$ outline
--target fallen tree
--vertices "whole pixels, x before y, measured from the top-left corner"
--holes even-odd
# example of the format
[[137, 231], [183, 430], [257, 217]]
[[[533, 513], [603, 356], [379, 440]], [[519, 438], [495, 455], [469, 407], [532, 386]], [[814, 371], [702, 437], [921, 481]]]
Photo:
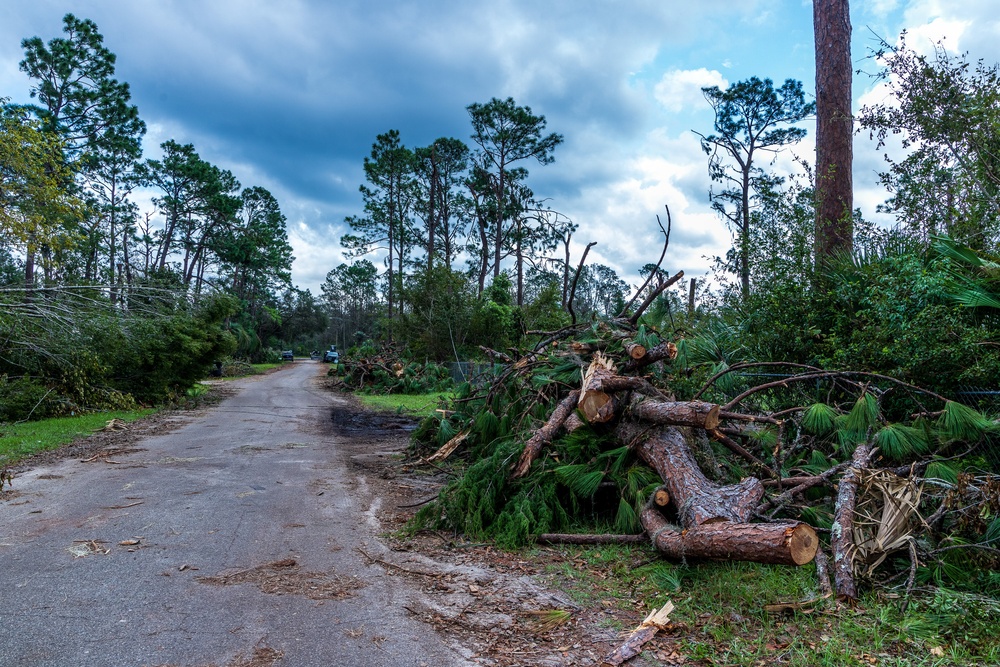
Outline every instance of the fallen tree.
[[[722, 365], [699, 341], [679, 337], [670, 341], [643, 323], [642, 313], [680, 274], [669, 277], [656, 267], [649, 280], [617, 317], [539, 333], [534, 347], [489, 355], [504, 362], [489, 383], [461, 386], [451, 407], [424, 421], [413, 437], [415, 454], [438, 465], [446, 455], [454, 476], [435, 501], [421, 508], [415, 523], [443, 527], [510, 546], [533, 541], [595, 543], [647, 541], [668, 558], [744, 560], [798, 566], [812, 561], [823, 545], [832, 553], [837, 596], [848, 601], [858, 596], [859, 545], [864, 544], [865, 576], [891, 552], [910, 553], [916, 568], [915, 532], [925, 529], [917, 513], [881, 512], [880, 503], [893, 502], [888, 495], [864, 499], [855, 481], [881, 468], [906, 469], [914, 485], [947, 467], [947, 455], [977, 442], [995, 425], [974, 410], [892, 377], [860, 371], [827, 369], [778, 361]], [[946, 495], [952, 503], [957, 493], [944, 491], [921, 496], [942, 532]], [[880, 539], [876, 518], [882, 515], [895, 517], [891, 540]], [[852, 520], [860, 504], [869, 518], [861, 526]], [[566, 532], [582, 533], [589, 527], [592, 534], [571, 539]]]

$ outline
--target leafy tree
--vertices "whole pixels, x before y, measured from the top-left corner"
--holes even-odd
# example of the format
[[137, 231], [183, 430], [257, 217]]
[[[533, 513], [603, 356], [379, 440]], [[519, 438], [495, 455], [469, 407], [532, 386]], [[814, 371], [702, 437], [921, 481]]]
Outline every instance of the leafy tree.
[[26, 256], [24, 278], [29, 287], [34, 283], [34, 259], [40, 247], [54, 247], [70, 245], [76, 240], [76, 230], [69, 222], [80, 215], [83, 209], [83, 203], [66, 189], [66, 184], [72, 180], [73, 170], [62, 158], [64, 143], [58, 135], [43, 130], [39, 122], [31, 120], [15, 110], [7, 110], [0, 118], [0, 239], [6, 244], [24, 249]]
[[350, 257], [362, 256], [380, 248], [387, 250], [387, 312], [390, 319], [402, 311], [401, 292], [402, 279], [407, 260], [413, 248], [415, 237], [412, 215], [415, 199], [414, 175], [415, 161], [413, 152], [402, 145], [398, 130], [391, 130], [387, 133], [378, 135], [372, 149], [370, 157], [365, 158], [364, 169], [368, 185], [359, 186], [365, 205], [365, 216], [349, 216], [346, 221], [355, 233], [342, 236], [341, 243], [349, 252]]
[[346, 345], [352, 342], [357, 334], [370, 338], [375, 332], [375, 325], [381, 310], [378, 294], [378, 270], [369, 260], [362, 259], [350, 264], [342, 264], [329, 272], [320, 288], [335, 332], [335, 341]]
[[952, 56], [939, 44], [932, 57], [920, 55], [906, 46], [905, 33], [898, 46], [883, 44], [874, 56], [885, 66], [879, 75], [891, 91], [891, 102], [863, 107], [858, 117], [861, 127], [868, 130], [881, 149], [892, 135], [899, 137], [907, 155], [900, 159], [885, 155], [889, 168], [880, 178], [891, 194], [883, 209], [895, 214], [904, 226], [928, 242], [932, 235], [945, 234], [976, 249], [990, 249], [1000, 240], [1000, 102], [1000, 74], [996, 65], [988, 66], [981, 61], [973, 65], [963, 56]]
[[20, 69], [37, 82], [31, 93], [33, 98], [37, 97], [42, 106], [37, 109], [47, 129], [57, 132], [63, 136], [71, 150], [79, 151], [114, 118], [98, 113], [98, 109], [109, 104], [110, 99], [127, 93], [127, 86], [112, 79], [115, 69], [116, 56], [103, 45], [103, 38], [94, 22], [88, 19], [79, 20], [71, 13], [63, 17], [64, 38], [54, 38], [46, 44], [38, 36], [22, 40], [25, 57], [20, 64]]
[[801, 128], [787, 126], [802, 120], [814, 112], [815, 104], [805, 102], [801, 82], [789, 79], [776, 90], [771, 79], [752, 78], [731, 85], [724, 91], [716, 86], [701, 89], [715, 112], [714, 133], [708, 136], [695, 132], [701, 139], [701, 146], [709, 158], [709, 173], [712, 180], [723, 185], [723, 190], [711, 194], [713, 208], [736, 230], [736, 272], [740, 276], [743, 296], [749, 295], [752, 209], [763, 171], [755, 162], [761, 153], [773, 155], [783, 148], [801, 140], [807, 132]]
[[546, 125], [545, 116], [535, 116], [529, 106], [517, 106], [512, 97], [505, 100], [493, 98], [486, 104], [474, 103], [467, 107], [473, 127], [472, 139], [478, 148], [473, 157], [473, 173], [467, 183], [475, 203], [480, 246], [479, 265], [479, 292], [483, 291], [486, 276], [490, 266], [495, 280], [500, 274], [502, 261], [511, 245], [511, 226], [517, 222], [533, 195], [524, 183], [529, 172], [516, 164], [532, 159], [543, 165], [554, 162], [553, 151], [564, 139], [557, 133], [543, 135]]
[[816, 64], [816, 109], [817, 119], [816, 142], [816, 190], [815, 253], [818, 262], [838, 252], [849, 252], [852, 246], [853, 186], [852, 174], [853, 156], [853, 138], [851, 36], [849, 0], [813, 0]]

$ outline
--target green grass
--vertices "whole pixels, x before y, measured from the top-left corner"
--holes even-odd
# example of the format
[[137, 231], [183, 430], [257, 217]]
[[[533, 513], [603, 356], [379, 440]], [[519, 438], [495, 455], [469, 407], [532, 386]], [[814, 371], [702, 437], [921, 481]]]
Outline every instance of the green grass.
[[[915, 595], [904, 615], [899, 598], [887, 596], [885, 590], [863, 596], [856, 607], [843, 606], [830, 599], [819, 599], [814, 565], [797, 568], [736, 562], [685, 564], [667, 562], [647, 547], [607, 545], [599, 547], [564, 547], [528, 550], [527, 559], [545, 562], [543, 578], [550, 586], [562, 589], [581, 606], [604, 608], [611, 615], [604, 623], [617, 619], [624, 627], [633, 627], [647, 612], [669, 600], [676, 606], [670, 619], [677, 629], [669, 639], [684, 655], [710, 664], [745, 665], [783, 664], [805, 667], [853, 665], [918, 666], [997, 664], [1000, 646], [994, 627], [1000, 622], [1000, 601], [978, 595], [956, 593]], [[794, 613], [767, 613], [765, 604], [813, 601]]]
[[278, 363], [271, 363], [251, 364], [254, 374], [262, 374], [274, 369], [283, 366], [283, 361]]
[[71, 442], [77, 438], [89, 435], [105, 426], [110, 419], [119, 419], [129, 423], [152, 413], [152, 408], [143, 410], [103, 412], [14, 424], [0, 424], [0, 465], [11, 464], [34, 453], [54, 449]]
[[389, 411], [419, 417], [423, 417], [431, 414], [440, 407], [441, 399], [450, 399], [452, 394], [444, 392], [434, 392], [416, 395], [397, 394], [387, 395], [377, 395], [355, 394], [364, 407], [382, 411]]

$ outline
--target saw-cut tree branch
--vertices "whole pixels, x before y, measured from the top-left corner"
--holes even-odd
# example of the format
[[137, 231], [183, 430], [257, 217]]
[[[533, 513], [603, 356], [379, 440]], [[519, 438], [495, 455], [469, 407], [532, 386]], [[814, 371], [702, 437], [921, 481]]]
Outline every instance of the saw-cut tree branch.
[[676, 359], [678, 352], [677, 346], [671, 342], [664, 342], [648, 350], [646, 354], [637, 359], [631, 359], [626, 362], [624, 369], [627, 373], [637, 371], [659, 361], [666, 361]]
[[807, 524], [800, 522], [753, 524], [722, 521], [700, 525], [685, 529], [671, 526], [656, 507], [647, 507], [640, 513], [640, 520], [655, 548], [674, 559], [698, 558], [755, 561], [763, 563], [798, 566], [808, 563], [814, 558], [819, 544], [815, 530]]

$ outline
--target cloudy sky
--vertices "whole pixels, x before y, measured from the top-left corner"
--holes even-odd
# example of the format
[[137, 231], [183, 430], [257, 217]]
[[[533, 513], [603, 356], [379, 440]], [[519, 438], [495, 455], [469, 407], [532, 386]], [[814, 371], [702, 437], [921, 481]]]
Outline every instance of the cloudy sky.
[[[534, 193], [578, 223], [576, 258], [587, 241], [598, 242], [590, 256], [630, 278], [640, 265], [658, 258], [660, 245], [655, 218], [669, 204], [675, 222], [667, 268], [696, 276], [706, 272], [709, 257], [725, 253], [731, 236], [709, 208], [706, 159], [692, 130], [710, 133], [713, 118], [699, 88], [757, 77], [800, 79], [811, 96], [815, 84], [811, 2], [807, 0], [635, 0], [628, 2], [581, 0], [495, 0], [489, 3], [436, 0], [8, 0], [0, 27], [0, 95], [27, 102], [31, 83], [18, 69], [23, 37], [61, 37], [61, 17], [68, 12], [94, 20], [118, 59], [117, 78], [131, 84], [134, 100], [149, 128], [145, 143], [146, 157], [156, 157], [161, 141], [192, 142], [202, 157], [233, 172], [244, 186], [264, 185], [277, 197], [286, 215], [295, 256], [293, 282], [316, 292], [327, 271], [344, 261], [339, 244], [346, 216], [361, 212], [362, 162], [377, 134], [398, 128], [406, 146], [423, 146], [444, 135], [469, 140], [468, 104], [508, 96], [547, 118], [549, 130], [565, 135], [552, 166], [529, 166]], [[894, 42], [902, 28], [910, 30], [909, 44], [926, 51], [941, 38], [947, 47], [993, 63], [1000, 60], [1000, 24], [993, 0], [856, 0], [851, 4], [856, 68], [875, 70], [866, 56], [880, 37]], [[870, 217], [883, 196], [874, 183], [880, 159], [865, 138], [856, 138], [856, 203]], [[857, 102], [883, 99], [868, 76], [854, 77]], [[813, 127], [796, 151], [811, 160]]]

